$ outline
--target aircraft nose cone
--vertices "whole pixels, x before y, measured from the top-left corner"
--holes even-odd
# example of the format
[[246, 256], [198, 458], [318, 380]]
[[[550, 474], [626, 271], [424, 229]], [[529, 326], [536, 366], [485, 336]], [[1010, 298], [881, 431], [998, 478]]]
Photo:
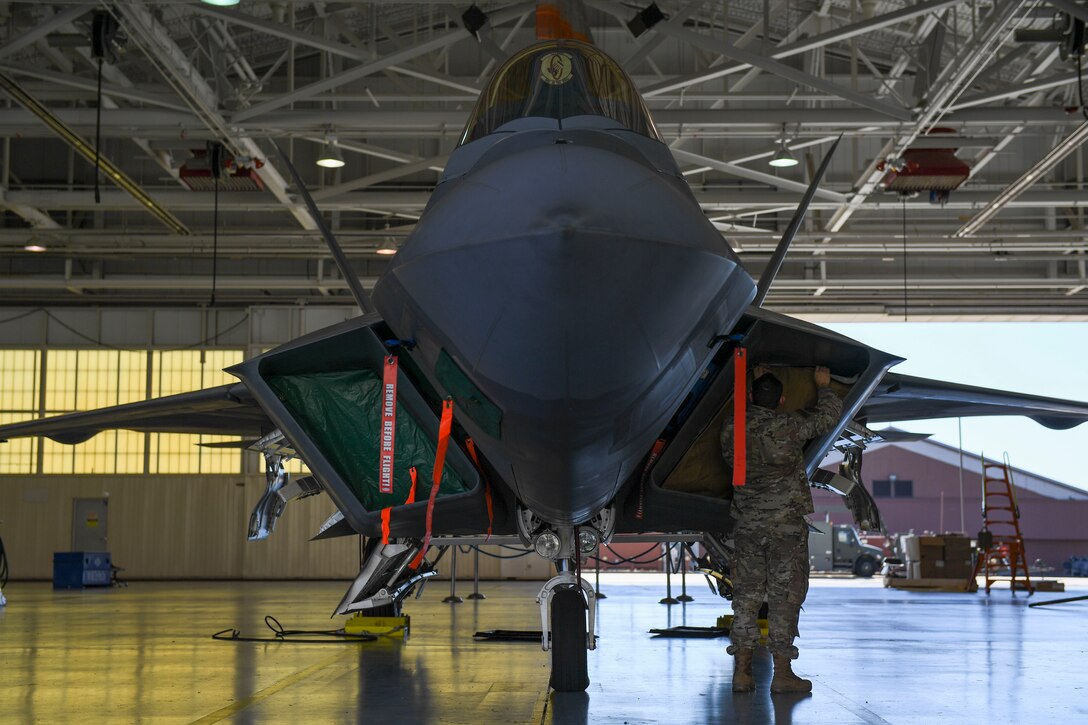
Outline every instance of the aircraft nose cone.
[[[463, 423], [529, 508], [553, 523], [572, 523], [590, 516], [607, 503], [656, 438], [708, 360], [710, 337], [731, 325], [749, 301], [754, 285], [734, 261], [707, 246], [724, 244], [695, 208], [702, 226], [690, 220], [692, 202], [645, 166], [611, 154], [563, 153], [554, 145], [529, 164], [494, 163], [447, 194], [426, 213], [427, 225], [410, 240], [376, 290], [375, 303], [398, 335], [416, 339], [425, 370], [434, 371], [443, 352], [502, 414], [497, 431], [474, 420], [471, 400], [462, 406]], [[480, 225], [454, 224], [468, 215]], [[440, 389], [451, 387], [435, 373]], [[452, 226], [435, 226], [443, 218]]]

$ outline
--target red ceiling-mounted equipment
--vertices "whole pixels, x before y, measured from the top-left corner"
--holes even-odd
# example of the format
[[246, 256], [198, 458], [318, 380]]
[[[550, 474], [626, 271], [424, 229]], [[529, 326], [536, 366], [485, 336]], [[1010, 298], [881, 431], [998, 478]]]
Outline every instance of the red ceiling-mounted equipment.
[[[263, 164], [255, 159], [251, 164], [241, 165], [232, 157], [224, 155], [222, 162], [222, 170], [218, 182], [220, 191], [261, 191], [265, 188], [256, 170]], [[179, 170], [179, 179], [193, 191], [214, 191], [215, 181], [212, 171], [211, 160], [208, 149], [191, 149], [192, 157], [182, 164]]]
[[[888, 170], [881, 184], [887, 190], [906, 195], [924, 192], [929, 192], [932, 203], [944, 203], [948, 198], [950, 192], [960, 187], [970, 177], [970, 167], [955, 155], [956, 148], [908, 148], [896, 163], [880, 162], [878, 170]], [[931, 134], [946, 133], [950, 131], [935, 129]]]

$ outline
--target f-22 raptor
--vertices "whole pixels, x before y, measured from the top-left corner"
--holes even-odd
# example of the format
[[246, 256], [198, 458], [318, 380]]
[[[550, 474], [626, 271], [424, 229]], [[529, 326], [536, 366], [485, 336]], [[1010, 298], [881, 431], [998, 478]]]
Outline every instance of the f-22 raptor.
[[[880, 436], [867, 426], [882, 422], [952, 416], [1024, 414], [1051, 428], [1068, 428], [1088, 420], [1088, 405], [908, 377], [888, 372], [901, 359], [817, 326], [761, 307], [803, 214], [806, 198], [758, 284], [702, 212], [632, 82], [615, 61], [589, 43], [556, 39], [523, 49], [499, 68], [482, 93], [421, 219], [368, 296], [327, 228], [326, 236], [363, 315], [306, 336], [230, 368], [242, 382], [152, 401], [0, 427], [0, 438], [43, 435], [73, 444], [111, 427], [150, 431], [233, 433], [253, 440], [267, 462], [268, 490], [250, 520], [250, 539], [264, 538], [291, 499], [324, 492], [338, 509], [319, 535], [367, 537], [361, 572], [335, 611], [399, 612], [403, 599], [435, 572], [426, 556], [431, 537], [515, 536], [555, 564], [557, 575], [542, 588], [543, 647], [552, 651], [551, 687], [563, 692], [587, 688], [587, 650], [594, 649], [594, 591], [579, 573], [580, 560], [617, 534], [700, 534], [713, 559], [727, 556], [731, 481], [743, 482], [743, 460], [722, 460], [718, 440], [722, 419], [742, 413], [753, 364], [777, 367], [789, 387], [814, 365], [831, 367], [844, 410], [834, 430], [806, 444], [805, 459], [812, 482], [844, 492], [853, 511], [870, 529], [879, 527], [879, 515], [860, 482], [861, 450]], [[817, 469], [833, 446], [845, 454], [838, 475]], [[282, 463], [296, 455], [313, 474], [292, 481]], [[792, 387], [787, 399], [804, 406], [807, 391]]]

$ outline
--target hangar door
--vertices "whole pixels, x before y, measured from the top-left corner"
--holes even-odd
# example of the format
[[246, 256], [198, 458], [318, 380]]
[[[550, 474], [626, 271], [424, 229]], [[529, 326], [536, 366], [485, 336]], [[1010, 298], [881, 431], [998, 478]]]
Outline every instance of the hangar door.
[[72, 536], [72, 551], [95, 552], [109, 552], [107, 533], [108, 515], [108, 498], [73, 498]]

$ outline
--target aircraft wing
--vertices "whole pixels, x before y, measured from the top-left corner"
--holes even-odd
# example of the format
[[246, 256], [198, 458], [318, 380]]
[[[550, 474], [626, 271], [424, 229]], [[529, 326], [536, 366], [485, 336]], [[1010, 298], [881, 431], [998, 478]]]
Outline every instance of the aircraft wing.
[[960, 417], [1017, 415], [1028, 417], [1042, 425], [1052, 429], [1068, 429], [1088, 421], [1088, 403], [1078, 402], [990, 389], [892, 373], [887, 373], [860, 409], [857, 418], [869, 424], [896, 421]]
[[32, 436], [45, 436], [64, 444], [80, 443], [105, 430], [124, 429], [143, 432], [199, 433], [258, 437], [275, 427], [244, 386], [238, 382], [212, 388], [123, 405], [0, 426], [0, 440]]

